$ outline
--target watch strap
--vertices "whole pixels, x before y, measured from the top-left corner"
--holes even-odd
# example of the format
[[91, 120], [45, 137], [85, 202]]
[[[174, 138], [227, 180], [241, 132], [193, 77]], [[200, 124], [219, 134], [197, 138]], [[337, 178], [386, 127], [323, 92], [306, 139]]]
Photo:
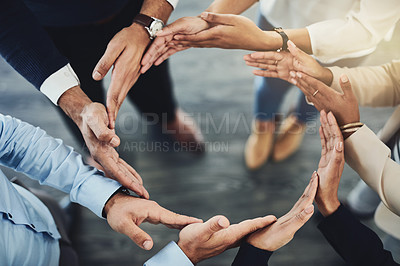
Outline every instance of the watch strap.
[[134, 19], [133, 22], [144, 26], [149, 28], [154, 20], [152, 17], [142, 14], [137, 14]]
[[288, 49], [287, 43], [289, 39], [287, 35], [283, 30], [281, 27], [276, 27], [278, 28], [274, 28], [274, 31], [278, 33], [282, 38], [283, 42], [282, 47], [278, 50], [282, 51], [282, 50], [284, 51]]

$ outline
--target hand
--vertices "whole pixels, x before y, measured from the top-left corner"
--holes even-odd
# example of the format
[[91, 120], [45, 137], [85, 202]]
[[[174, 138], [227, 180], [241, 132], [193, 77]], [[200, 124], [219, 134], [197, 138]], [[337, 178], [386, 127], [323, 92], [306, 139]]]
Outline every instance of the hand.
[[160, 206], [155, 202], [130, 196], [120, 193], [118, 193], [109, 200], [104, 208], [108, 223], [113, 230], [126, 235], [139, 246], [149, 251], [153, 246], [153, 240], [148, 234], [139, 228], [140, 224], [147, 222], [154, 224], [163, 224], [170, 228], [181, 229], [189, 224], [196, 223], [202, 223], [202, 220], [174, 213]]
[[175, 35], [179, 34], [183, 34], [187, 35], [191, 34], [195, 34], [207, 29], [211, 26], [208, 23], [199, 17], [184, 17], [177, 20], [171, 24], [167, 26], [162, 30], [157, 33], [157, 37], [150, 46], [146, 52], [141, 62], [142, 66], [141, 71], [142, 74], [146, 72], [153, 64], [157, 66], [159, 65], [168, 58], [176, 52], [185, 50], [190, 47], [186, 47], [168, 46], [168, 45], [173, 39]]
[[295, 233], [310, 219], [314, 212], [314, 208], [312, 204], [317, 191], [318, 183], [317, 175], [315, 172], [312, 176], [309, 184], [300, 198], [289, 212], [285, 215], [279, 218], [276, 222], [269, 226], [250, 235], [247, 239], [248, 243], [257, 248], [269, 251], [274, 251], [285, 245], [293, 239]]
[[[109, 143], [101, 141], [111, 138], [116, 138], [115, 132], [108, 128], [108, 117], [104, 106], [99, 103], [92, 103], [85, 107], [81, 115], [82, 117], [82, 122], [80, 129], [87, 146], [94, 160], [95, 160], [101, 165], [102, 165], [108, 177], [118, 181], [124, 186], [132, 190], [138, 195], [147, 199], [149, 198], [149, 194], [143, 185], [143, 182], [141, 177], [132, 167], [119, 157], [119, 155], [113, 147]], [[119, 143], [119, 137], [118, 139], [118, 145]]]
[[262, 218], [258, 218], [244, 221], [238, 224], [230, 225], [229, 220], [223, 216], [217, 216], [213, 217], [206, 222], [201, 224], [192, 224], [187, 226], [180, 232], [179, 237], [178, 245], [191, 261], [195, 264], [203, 260], [220, 254], [226, 250], [238, 246], [241, 239], [247, 235], [276, 221], [274, 216], [270, 215]]
[[111, 129], [115, 129], [115, 121], [119, 110], [127, 94], [140, 76], [140, 62], [143, 54], [147, 46], [150, 42], [149, 36], [143, 26], [134, 23], [129, 27], [125, 28], [115, 35], [108, 45], [105, 53], [96, 66], [93, 72], [93, 79], [98, 81], [104, 78], [112, 66], [114, 66], [112, 73], [110, 85], [107, 94], [107, 110]]
[[316, 200], [318, 208], [324, 217], [328, 216], [337, 210], [340, 205], [337, 193], [338, 191], [339, 185], [345, 162], [343, 148], [343, 138], [340, 130], [335, 118], [330, 111], [327, 116], [325, 111], [322, 110], [320, 116], [321, 126], [319, 130], [321, 141], [322, 150], [321, 151], [321, 157], [318, 168], [319, 179], [319, 183]]
[[288, 51], [284, 51], [278, 52], [274, 51], [262, 52], [257, 52], [243, 56], [247, 65], [253, 67], [262, 68], [253, 71], [253, 74], [258, 76], [278, 78], [285, 80], [292, 83], [293, 74], [295, 76], [295, 71], [302, 72], [319, 80], [328, 85], [332, 83], [333, 76], [330, 70], [321, 66], [315, 59], [298, 48], [290, 39], [288, 42]]
[[123, 160], [119, 156], [114, 147], [119, 146], [120, 140], [113, 130], [109, 129], [109, 121], [105, 107], [99, 103], [93, 103], [83, 92], [80, 87], [76, 86], [65, 92], [59, 99], [58, 104], [69, 117], [76, 123], [80, 130], [87, 146], [92, 156], [105, 170], [107, 176], [118, 181], [124, 186], [135, 192], [136, 194], [145, 198], [149, 198], [149, 194], [143, 186], [143, 181], [139, 174]]
[[[170, 46], [185, 47], [214, 47], [228, 49], [266, 50], [269, 45], [268, 35], [255, 25], [253, 21], [245, 17], [236, 15], [218, 14], [205, 12], [201, 14], [201, 18], [214, 26], [197, 34], [187, 35], [178, 34], [174, 37], [174, 41], [170, 42]], [[281, 38], [277, 33], [275, 38]]]
[[348, 77], [344, 75], [340, 77], [340, 83], [343, 93], [337, 92], [323, 83], [301, 72], [297, 72], [296, 76], [293, 80], [297, 87], [301, 89], [307, 98], [309, 102], [312, 102], [318, 111], [324, 110], [327, 112], [332, 112], [336, 118], [339, 125], [343, 125], [360, 121], [360, 115], [358, 106], [358, 102], [352, 90]]

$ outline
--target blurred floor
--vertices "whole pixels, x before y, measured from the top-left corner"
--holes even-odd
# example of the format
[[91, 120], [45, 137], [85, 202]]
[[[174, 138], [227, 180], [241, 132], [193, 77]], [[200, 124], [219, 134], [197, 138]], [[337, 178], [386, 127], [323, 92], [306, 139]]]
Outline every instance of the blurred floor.
[[[153, 136], [129, 103], [124, 104], [119, 116], [117, 132], [122, 140], [119, 150], [121, 156], [139, 171], [152, 198], [163, 206], [176, 212], [206, 219], [216, 214], [226, 215], [233, 224], [245, 219], [272, 214], [279, 216], [287, 212], [301, 194], [318, 162], [320, 153], [319, 139], [317, 135], [319, 123], [310, 122], [306, 137], [299, 151], [285, 162], [277, 164], [269, 163], [257, 172], [251, 173], [245, 169], [242, 155], [245, 141], [248, 135], [252, 117], [253, 95], [251, 69], [244, 64], [242, 57], [247, 52], [241, 51], [226, 51], [215, 49], [192, 49], [176, 55], [172, 58], [172, 67], [177, 97], [183, 109], [192, 114], [200, 125], [207, 141], [207, 153], [200, 157], [184, 152], [174, 152], [174, 147], [160, 150], [155, 143]], [[143, 225], [144, 229], [153, 237], [155, 245], [152, 251], [146, 252], [137, 247], [126, 237], [112, 231], [107, 224], [85, 209], [82, 222], [76, 233], [78, 249], [82, 265], [140, 265], [170, 241], [177, 240], [177, 231], [170, 230], [161, 226]], [[0, 112], [14, 116], [45, 129], [50, 135], [61, 138], [68, 144], [80, 150], [62, 123], [55, 109], [50, 102], [9, 67], [5, 62], [0, 61]], [[315, 221], [311, 221], [297, 233], [293, 241], [273, 255], [270, 265], [328, 265], [344, 265], [342, 261], [324, 239], [317, 229]], [[374, 109], [362, 108], [362, 120], [377, 132], [391, 112], [391, 108]], [[180, 3], [171, 20], [187, 15], [197, 15], [208, 6], [208, 2], [189, 0]], [[358, 180], [358, 175], [346, 166], [339, 193], [343, 199]], [[204, 265], [230, 265], [237, 250], [233, 250], [199, 264]], [[389, 57], [383, 52], [379, 62], [367, 62], [371, 64], [391, 61]], [[55, 197], [59, 199], [64, 195], [52, 189], [46, 188]], [[38, 183], [22, 178], [32, 186], [38, 187]], [[255, 14], [255, 7], [246, 14], [252, 18]], [[293, 91], [287, 101], [293, 99], [297, 91]], [[7, 170], [8, 176], [20, 175]]]

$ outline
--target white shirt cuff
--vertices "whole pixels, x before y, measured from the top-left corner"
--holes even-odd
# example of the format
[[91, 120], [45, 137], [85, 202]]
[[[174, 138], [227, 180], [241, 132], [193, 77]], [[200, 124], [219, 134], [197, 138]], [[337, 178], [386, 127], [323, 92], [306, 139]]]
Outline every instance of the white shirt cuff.
[[154, 256], [144, 263], [144, 266], [194, 266], [193, 264], [179, 247], [174, 241], [172, 241]]
[[167, 2], [169, 2], [172, 6], [174, 9], [175, 9], [179, 1], [180, 0], [167, 0]]
[[80, 85], [79, 79], [73, 70], [69, 63], [63, 67], [53, 74], [46, 79], [40, 87], [40, 91], [45, 95], [56, 105], [58, 105], [58, 100], [62, 94], [71, 88]]

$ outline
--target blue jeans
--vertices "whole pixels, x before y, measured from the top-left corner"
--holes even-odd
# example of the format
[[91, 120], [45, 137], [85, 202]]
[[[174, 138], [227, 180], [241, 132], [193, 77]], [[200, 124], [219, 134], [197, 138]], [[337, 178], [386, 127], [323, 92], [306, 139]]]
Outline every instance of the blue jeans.
[[[277, 78], [256, 77], [254, 84], [256, 92], [255, 97], [255, 102], [254, 115], [256, 119], [264, 121], [272, 120], [278, 111], [286, 93], [288, 92], [292, 85], [292, 84]], [[315, 119], [317, 111], [313, 106], [307, 104], [303, 93], [301, 93], [299, 97], [297, 107], [294, 113], [302, 123]], [[258, 25], [262, 30], [269, 30], [274, 27], [260, 14], [259, 16]]]

